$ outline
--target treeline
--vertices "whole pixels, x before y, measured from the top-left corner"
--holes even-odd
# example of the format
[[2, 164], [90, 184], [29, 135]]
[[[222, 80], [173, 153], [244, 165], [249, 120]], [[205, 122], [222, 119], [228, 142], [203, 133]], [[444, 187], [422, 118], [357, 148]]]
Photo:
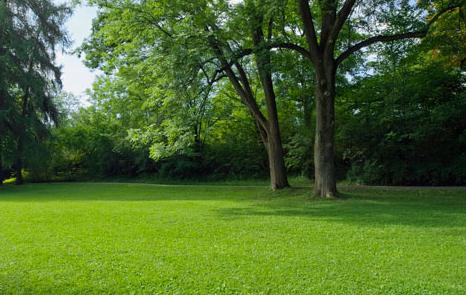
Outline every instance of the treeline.
[[[466, 185], [466, 102], [465, 75], [459, 68], [445, 64], [445, 60], [433, 59], [430, 53], [424, 54], [418, 47], [413, 50], [413, 55], [387, 64], [387, 59], [383, 58], [373, 66], [378, 69], [377, 74], [362, 77], [341, 87], [337, 105], [336, 152], [338, 179], [367, 184], [392, 185]], [[143, 106], [145, 100], [126, 100], [106, 94], [102, 96], [94, 95], [96, 99], [91, 106], [73, 114], [65, 126], [55, 131], [55, 167], [51, 170], [65, 172], [66, 179], [74, 179], [78, 176], [95, 178], [148, 176], [165, 179], [199, 179], [212, 180], [230, 178], [240, 179], [268, 177], [267, 156], [256, 127], [242, 104], [220, 95], [215, 98], [215, 106], [200, 119], [206, 131], [201, 131], [200, 141], [196, 143], [194, 133], [196, 125], [192, 125], [192, 131], [183, 130], [176, 126], [163, 126], [166, 136], [179, 146], [165, 147], [153, 146], [152, 137], [148, 137], [144, 143], [133, 143], [134, 134], [152, 125], [151, 121], [155, 116]], [[313, 177], [313, 133], [307, 124], [312, 121], [312, 111], [306, 117], [304, 103], [311, 99], [287, 94], [286, 99], [279, 100], [278, 105], [285, 152], [285, 161], [288, 174]], [[165, 148], [178, 149], [168, 157], [159, 158], [155, 155]], [[190, 114], [187, 108], [178, 120], [186, 120]], [[186, 140], [180, 137], [190, 134]]]
[[[465, 71], [466, 33], [462, 1], [449, 1], [412, 3], [408, 1], [321, 1], [312, 5], [307, 1], [251, 1], [232, 3], [228, 1], [173, 1], [167, 2], [89, 1], [100, 8], [92, 35], [80, 49], [89, 67], [101, 70], [101, 74], [90, 91], [91, 106], [79, 109], [73, 96], [59, 95], [54, 102], [62, 114], [59, 127], [46, 122], [50, 136], [41, 139], [40, 148], [31, 145], [33, 151], [44, 151], [40, 157], [23, 153], [30, 179], [37, 181], [89, 179], [113, 177], [148, 177], [178, 179], [270, 178], [272, 187], [278, 189], [288, 186], [287, 175], [303, 175], [316, 180], [316, 195], [333, 196], [336, 192], [335, 181], [346, 179], [359, 183], [393, 185], [466, 185], [466, 90]], [[15, 163], [3, 160], [13, 177]]]

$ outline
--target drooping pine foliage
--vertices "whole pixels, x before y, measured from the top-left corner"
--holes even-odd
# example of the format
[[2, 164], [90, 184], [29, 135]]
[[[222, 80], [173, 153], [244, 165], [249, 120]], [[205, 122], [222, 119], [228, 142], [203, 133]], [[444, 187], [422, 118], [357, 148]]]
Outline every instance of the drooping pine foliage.
[[[58, 112], [53, 102], [53, 98], [61, 88], [60, 74], [60, 68], [56, 65], [55, 60], [57, 50], [67, 45], [68, 40], [63, 27], [64, 21], [71, 11], [65, 5], [56, 5], [53, 1], [25, 0], [16, 0], [14, 1], [0, 1], [0, 146], [1, 162], [7, 166], [15, 166], [18, 176], [16, 181], [21, 182], [21, 171], [25, 158], [29, 161], [39, 158], [34, 154], [41, 150], [38, 145], [47, 135], [50, 124], [58, 122]], [[28, 152], [30, 156], [25, 157]]]

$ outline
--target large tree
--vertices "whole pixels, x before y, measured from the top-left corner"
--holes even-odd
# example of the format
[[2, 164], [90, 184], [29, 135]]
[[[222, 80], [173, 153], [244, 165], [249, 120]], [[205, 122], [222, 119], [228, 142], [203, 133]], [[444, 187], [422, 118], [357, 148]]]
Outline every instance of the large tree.
[[[287, 24], [283, 31], [283, 38], [270, 41], [269, 47], [288, 48], [297, 51], [311, 62], [315, 71], [316, 128], [314, 152], [315, 176], [315, 196], [332, 198], [337, 196], [335, 160], [335, 113], [336, 79], [337, 70], [343, 62], [356, 53], [372, 45], [402, 40], [421, 38], [425, 37], [433, 25], [444, 16], [450, 12], [459, 10], [466, 5], [464, 1], [420, 1], [416, 2], [407, 0], [388, 1], [372, 0], [368, 1], [348, 0], [343, 1], [331, 0], [310, 1], [306, 0], [297, 0], [290, 5], [298, 12], [304, 40], [300, 42], [290, 42], [287, 32], [293, 27]], [[350, 40], [353, 35], [355, 40]]]
[[[280, 189], [288, 186], [283, 148], [281, 138], [273, 77], [272, 54], [271, 49], [265, 46], [272, 36], [272, 28], [268, 21], [274, 11], [262, 5], [261, 1], [251, 1], [244, 5], [233, 5], [227, 1], [111, 1], [89, 1], [102, 8], [98, 18], [94, 25], [95, 29], [92, 38], [84, 48], [91, 65], [106, 70], [109, 75], [115, 74], [115, 70], [130, 62], [146, 63], [151, 62], [153, 67], [160, 67], [169, 62], [166, 74], [172, 73], [172, 77], [185, 83], [174, 82], [183, 88], [202, 74], [203, 79], [201, 83], [208, 89], [214, 84], [224, 85], [224, 77], [228, 80], [256, 123], [260, 136], [268, 154], [271, 183], [272, 189]], [[256, 47], [250, 54], [243, 54], [243, 48]], [[262, 93], [255, 91], [258, 86]], [[212, 91], [213, 96], [217, 91]]]
[[2, 141], [6, 141], [9, 136], [9, 142], [14, 142], [15, 146], [13, 155], [18, 185], [22, 183], [22, 167], [28, 144], [34, 144], [41, 140], [49, 124], [57, 121], [57, 112], [53, 102], [53, 98], [61, 87], [60, 74], [60, 69], [55, 63], [56, 49], [69, 43], [62, 25], [71, 11], [66, 5], [54, 5], [53, 1], [24, 0], [20, 1], [0, 1], [0, 8], [0, 105], [0, 129]]
[[[171, 65], [165, 69], [173, 72], [174, 79], [188, 82], [201, 74], [205, 76], [203, 84], [210, 87], [214, 83], [222, 83], [226, 77], [255, 121], [269, 156], [270, 170], [273, 189], [287, 186], [276, 101], [276, 85], [281, 76], [274, 66], [274, 57], [286, 49], [298, 53], [312, 65], [316, 114], [314, 154], [315, 193], [318, 197], [337, 197], [335, 159], [335, 101], [337, 93], [337, 78], [346, 74], [342, 65], [350, 67], [351, 63], [347, 63], [377, 44], [418, 39], [427, 36], [437, 22], [453, 12], [459, 15], [458, 10], [464, 1], [438, 1], [378, 0], [361, 1], [355, 0], [322, 0], [318, 1], [300, 0], [291, 1], [279, 0], [209, 1], [116, 1], [92, 0], [101, 8], [92, 38], [84, 48], [91, 63], [112, 75], [122, 66], [130, 66], [142, 61], [145, 66], [160, 67], [160, 62]], [[258, 85], [261, 91], [255, 91]]]

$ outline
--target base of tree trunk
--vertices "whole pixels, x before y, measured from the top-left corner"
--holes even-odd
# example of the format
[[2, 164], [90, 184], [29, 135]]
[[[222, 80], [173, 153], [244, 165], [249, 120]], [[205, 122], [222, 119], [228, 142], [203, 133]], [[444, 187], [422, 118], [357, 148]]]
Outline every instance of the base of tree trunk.
[[283, 189], [291, 187], [290, 186], [288, 182], [284, 183], [278, 184], [272, 184], [272, 190], [274, 191]]
[[16, 174], [15, 185], [23, 185], [24, 183], [24, 181], [23, 176], [21, 171], [18, 172], [17, 170]]
[[315, 193], [314, 191], [314, 196], [317, 198], [332, 200], [335, 200], [340, 199], [337, 193], [331, 193], [323, 194]]
[[316, 198], [335, 199], [339, 199], [339, 195], [337, 190], [336, 187], [328, 188], [319, 188], [317, 184], [314, 189], [314, 195]]

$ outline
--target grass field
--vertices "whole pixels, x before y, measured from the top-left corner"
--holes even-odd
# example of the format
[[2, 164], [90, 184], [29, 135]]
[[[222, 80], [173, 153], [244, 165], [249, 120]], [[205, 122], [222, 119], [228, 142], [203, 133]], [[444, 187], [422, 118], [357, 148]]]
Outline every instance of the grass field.
[[121, 184], [76, 183], [72, 184], [40, 184], [21, 187], [7, 186], [0, 189], [0, 294], [42, 294], [71, 293], [152, 294], [157, 293], [180, 294], [257, 294], [466, 294], [466, 189], [365, 188], [348, 186], [341, 189], [347, 199], [340, 201], [319, 201], [310, 199], [309, 188], [298, 188], [275, 194], [260, 186], [162, 186], [138, 184]]

